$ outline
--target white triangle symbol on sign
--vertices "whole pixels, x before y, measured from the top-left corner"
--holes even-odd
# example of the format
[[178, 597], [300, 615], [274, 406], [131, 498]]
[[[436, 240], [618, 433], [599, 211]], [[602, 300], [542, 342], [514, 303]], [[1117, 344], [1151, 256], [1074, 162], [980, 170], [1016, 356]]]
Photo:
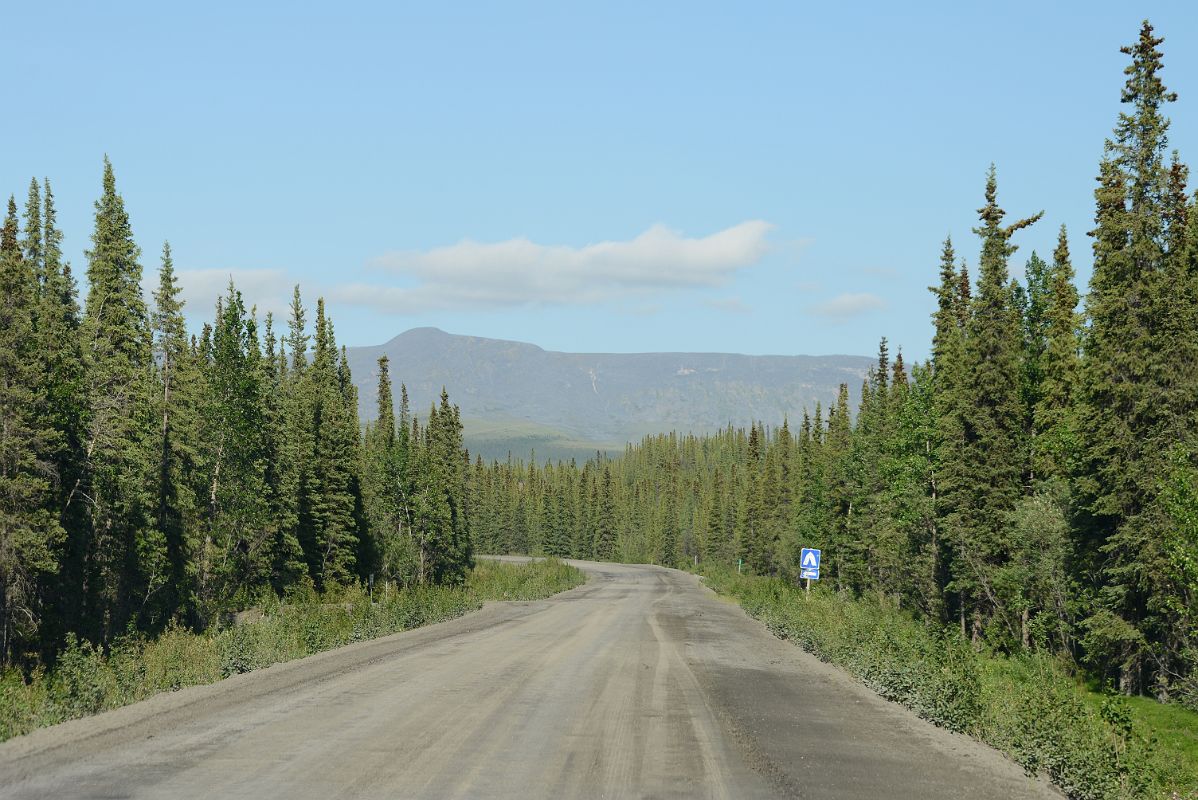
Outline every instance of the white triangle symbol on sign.
[[804, 557], [802, 563], [802, 567], [817, 567], [818, 564], [816, 556], [814, 552], [807, 552]]

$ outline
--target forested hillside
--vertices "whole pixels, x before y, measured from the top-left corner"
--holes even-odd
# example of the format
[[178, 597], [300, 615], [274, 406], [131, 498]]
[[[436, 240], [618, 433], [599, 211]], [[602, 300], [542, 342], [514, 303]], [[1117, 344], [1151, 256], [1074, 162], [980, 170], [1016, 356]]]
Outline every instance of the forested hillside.
[[200, 336], [187, 336], [169, 245], [164, 245], [152, 308], [141, 297], [142, 256], [107, 159], [87, 267], [87, 301], [81, 311], [71, 266], [65, 262], [50, 183], [31, 181], [23, 217], [10, 197], [0, 242], [0, 663], [30, 667], [53, 658], [66, 641], [77, 637], [105, 646], [125, 634], [153, 634], [176, 622], [202, 631], [224, 612], [248, 606], [267, 593], [283, 597], [293, 590], [383, 580], [402, 585], [460, 582], [473, 561], [464, 508], [465, 477], [459, 413], [444, 394], [421, 421], [402, 402], [396, 431], [386, 361], [382, 362], [378, 413], [392, 425], [375, 424], [364, 439], [359, 423], [357, 390], [321, 300], [311, 326], [297, 287], [285, 331], [268, 315], [260, 321], [232, 284]]
[[1121, 112], [1098, 169], [1091, 285], [1080, 315], [1069, 236], [1063, 227], [1051, 256], [1029, 255], [1024, 283], [1011, 279], [1018, 232], [1041, 221], [1042, 212], [1010, 222], [999, 204], [995, 169], [986, 178], [972, 269], [950, 240], [941, 249], [932, 358], [909, 366], [883, 343], [853, 416], [846, 385], [833, 408], [815, 407], [800, 420], [700, 436], [650, 436], [619, 459], [540, 465], [474, 463], [471, 485], [473, 536], [483, 550], [526, 551], [676, 565], [713, 561], [794, 579], [799, 547], [823, 548], [825, 582], [845, 593], [878, 596], [1000, 652], [1045, 651], [1062, 655], [1121, 690], [1198, 704], [1198, 209], [1186, 186], [1188, 168], [1169, 147], [1166, 108], [1177, 97], [1162, 84], [1161, 40], [1146, 22], [1136, 43], [1122, 50], [1130, 57]]

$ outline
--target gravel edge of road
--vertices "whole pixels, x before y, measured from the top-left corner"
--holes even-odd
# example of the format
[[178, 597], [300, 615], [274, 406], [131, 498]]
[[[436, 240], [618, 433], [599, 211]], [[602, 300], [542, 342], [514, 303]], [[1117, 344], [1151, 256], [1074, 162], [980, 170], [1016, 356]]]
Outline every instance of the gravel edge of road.
[[[1022, 767], [1000, 750], [974, 736], [949, 730], [921, 717], [905, 705], [881, 696], [858, 678], [836, 664], [822, 660], [793, 641], [778, 636], [761, 621], [748, 613], [735, 598], [718, 592], [707, 583], [703, 575], [683, 570], [678, 570], [692, 578], [699, 587], [715, 599], [736, 609], [737, 613], [775, 641], [785, 645], [811, 669], [832, 678], [838, 683], [870, 698], [875, 702], [917, 725], [935, 733], [935, 738], [946, 745], [965, 745], [977, 754], [999, 759], [1012, 768], [1023, 771]], [[1027, 776], [1039, 788], [1062, 800], [1068, 800], [1067, 796], [1042, 773]]]
[[[593, 585], [593, 576], [587, 572], [586, 580], [581, 584], [537, 600], [484, 600], [479, 607], [454, 617], [390, 634], [349, 644], [222, 678], [216, 681], [158, 693], [133, 703], [36, 729], [0, 742], [0, 764], [46, 753], [176, 711], [226, 693], [250, 687], [256, 681], [289, 682], [288, 677], [296, 677], [325, 662], [350, 656], [363, 656], [353, 661], [355, 666], [364, 666], [393, 654], [392, 645], [404, 641], [413, 646], [447, 637], [457, 631], [442, 635], [447, 627], [468, 620], [476, 620], [471, 629], [479, 626], [477, 620], [494, 616], [502, 619], [505, 608], [517, 608], [544, 602], [584, 590]], [[496, 558], [507, 563], [525, 563], [535, 559]], [[367, 654], [374, 649], [381, 651], [375, 658]]]

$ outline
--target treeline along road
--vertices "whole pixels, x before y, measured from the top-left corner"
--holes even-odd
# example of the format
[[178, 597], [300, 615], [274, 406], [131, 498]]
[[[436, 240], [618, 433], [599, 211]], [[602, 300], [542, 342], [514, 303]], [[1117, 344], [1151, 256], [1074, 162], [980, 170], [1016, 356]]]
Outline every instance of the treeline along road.
[[493, 604], [468, 617], [158, 697], [136, 705], [39, 731], [0, 745], [0, 798], [82, 797], [258, 798], [483, 797], [578, 798], [614, 797], [1008, 798], [1057, 796], [996, 752], [972, 740], [933, 727], [768, 632], [688, 574], [658, 567], [575, 562], [591, 575], [588, 584], [545, 601]]

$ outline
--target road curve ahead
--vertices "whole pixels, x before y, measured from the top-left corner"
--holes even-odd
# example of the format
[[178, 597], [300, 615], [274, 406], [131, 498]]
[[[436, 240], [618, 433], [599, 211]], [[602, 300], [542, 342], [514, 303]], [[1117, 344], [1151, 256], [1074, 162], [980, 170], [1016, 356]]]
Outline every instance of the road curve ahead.
[[659, 567], [578, 563], [592, 575], [588, 584], [543, 602], [493, 604], [462, 619], [351, 646], [36, 732], [0, 745], [0, 798], [704, 798], [1008, 798], [1057, 796], [986, 746], [934, 728], [768, 632], [687, 574]]

